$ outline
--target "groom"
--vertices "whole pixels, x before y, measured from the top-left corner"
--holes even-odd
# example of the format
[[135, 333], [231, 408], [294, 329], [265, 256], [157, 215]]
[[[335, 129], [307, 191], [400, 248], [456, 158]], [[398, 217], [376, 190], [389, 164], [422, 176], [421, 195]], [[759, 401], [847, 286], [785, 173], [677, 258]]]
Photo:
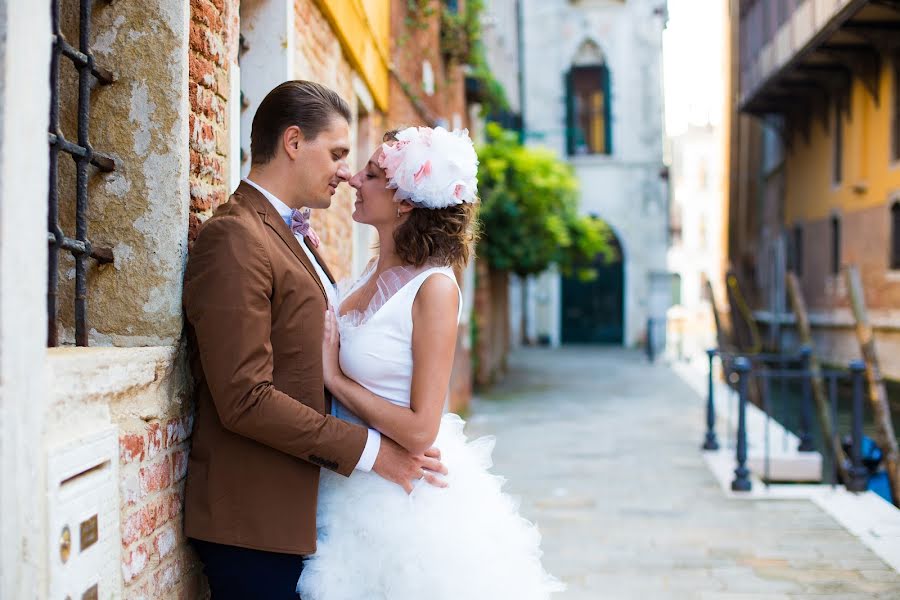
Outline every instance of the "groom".
[[424, 477], [437, 485], [434, 472], [445, 472], [436, 449], [415, 457], [378, 432], [328, 416], [329, 402], [323, 382], [321, 348], [326, 306], [334, 301], [333, 279], [317, 251], [317, 242], [300, 208], [327, 208], [339, 183], [349, 180], [349, 106], [333, 90], [309, 81], [288, 81], [273, 89], [261, 103], [251, 126], [251, 174], [202, 227], [190, 253], [185, 276], [184, 303], [195, 388], [196, 416], [185, 491], [185, 531], [202, 560], [214, 600], [264, 598], [268, 600], [295, 599], [302, 557], [316, 549], [316, 506], [320, 466], [349, 477], [354, 470], [371, 471], [410, 490], [411, 481]]

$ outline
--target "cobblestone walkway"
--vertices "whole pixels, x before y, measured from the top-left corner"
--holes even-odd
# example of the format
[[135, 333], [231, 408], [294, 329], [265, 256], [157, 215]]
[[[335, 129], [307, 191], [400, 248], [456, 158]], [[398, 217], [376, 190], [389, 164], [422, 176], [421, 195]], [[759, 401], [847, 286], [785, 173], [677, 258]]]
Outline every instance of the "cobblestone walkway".
[[704, 463], [698, 448], [702, 433], [702, 404], [688, 387], [665, 366], [649, 366], [640, 354], [618, 349], [567, 348], [562, 350], [528, 349], [512, 355], [508, 379], [475, 402], [469, 426], [470, 434], [496, 434], [495, 471], [510, 479], [505, 490], [522, 497], [522, 513], [539, 524], [544, 537], [545, 566], [570, 586], [560, 599], [744, 599], [763, 600], [779, 598], [842, 599], [871, 598], [900, 599], [900, 576], [811, 501], [754, 501], [726, 499]]

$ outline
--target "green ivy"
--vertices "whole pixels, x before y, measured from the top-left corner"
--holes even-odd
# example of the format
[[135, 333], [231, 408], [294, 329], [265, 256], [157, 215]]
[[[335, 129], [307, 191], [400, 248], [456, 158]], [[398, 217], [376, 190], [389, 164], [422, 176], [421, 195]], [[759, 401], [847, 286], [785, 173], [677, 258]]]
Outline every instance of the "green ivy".
[[509, 110], [509, 105], [504, 88], [495, 78], [488, 65], [483, 41], [482, 18], [484, 11], [484, 0], [466, 0], [464, 10], [455, 13], [444, 6], [441, 15], [441, 51], [447, 62], [469, 66], [469, 76], [475, 79], [483, 89], [482, 110], [484, 115]]
[[422, 30], [427, 29], [430, 18], [436, 14], [437, 10], [435, 6], [436, 0], [406, 0], [407, 7], [405, 21], [406, 27], [410, 29], [418, 29]]
[[585, 280], [597, 275], [591, 266], [598, 253], [610, 258], [615, 254], [610, 241], [611, 232], [605, 222], [578, 214], [578, 183], [571, 166], [561, 160], [548, 148], [521, 146], [515, 132], [504, 130], [494, 122], [487, 125], [488, 142], [478, 149], [480, 164], [478, 174], [481, 203], [479, 213], [482, 231], [477, 254], [486, 259], [492, 269], [512, 272], [522, 276], [537, 274], [556, 264], [564, 274], [575, 274]]

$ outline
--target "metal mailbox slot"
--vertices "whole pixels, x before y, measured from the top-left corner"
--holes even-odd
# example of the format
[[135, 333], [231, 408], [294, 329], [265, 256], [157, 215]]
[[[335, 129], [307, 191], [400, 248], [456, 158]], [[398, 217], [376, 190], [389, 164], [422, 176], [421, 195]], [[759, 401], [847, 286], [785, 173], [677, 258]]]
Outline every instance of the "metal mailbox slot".
[[120, 542], [118, 504], [118, 437], [116, 427], [107, 427], [101, 431], [86, 435], [50, 450], [48, 461], [48, 490], [50, 589], [50, 598], [62, 600], [66, 598], [87, 600], [91, 599], [120, 597]]

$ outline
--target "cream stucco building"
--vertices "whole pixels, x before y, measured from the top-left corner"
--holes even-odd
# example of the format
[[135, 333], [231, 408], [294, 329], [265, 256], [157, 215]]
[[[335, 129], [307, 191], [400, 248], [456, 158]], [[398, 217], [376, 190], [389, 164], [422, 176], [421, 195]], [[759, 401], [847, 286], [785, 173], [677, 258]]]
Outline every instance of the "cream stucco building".
[[[663, 157], [663, 101], [661, 71], [662, 34], [666, 19], [665, 3], [657, 0], [527, 0], [522, 2], [523, 34], [524, 103], [523, 112], [526, 143], [547, 145], [573, 166], [581, 187], [580, 211], [608, 222], [616, 236], [622, 262], [600, 266], [598, 280], [587, 284], [549, 272], [530, 281], [528, 338], [549, 343], [616, 343], [631, 346], [644, 342], [649, 318], [663, 318], [669, 303], [671, 285], [666, 263], [668, 204]], [[516, 305], [512, 319], [514, 328], [519, 322]], [[520, 297], [515, 282], [510, 298]]]

